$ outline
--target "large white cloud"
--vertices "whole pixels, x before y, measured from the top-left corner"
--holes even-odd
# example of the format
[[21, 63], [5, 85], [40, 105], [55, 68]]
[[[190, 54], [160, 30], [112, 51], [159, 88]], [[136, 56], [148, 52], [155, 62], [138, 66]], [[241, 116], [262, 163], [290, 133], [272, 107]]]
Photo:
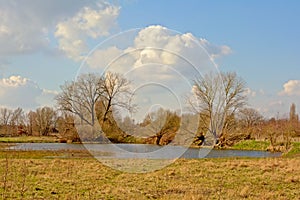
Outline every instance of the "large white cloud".
[[[55, 50], [52, 45], [50, 49], [50, 38], [52, 38], [57, 25], [57, 34], [60, 38], [59, 43], [61, 50], [63, 45], [62, 39], [66, 37], [67, 34], [74, 34], [73, 37], [84, 32], [89, 36], [96, 38], [95, 37], [107, 34], [109, 28], [114, 22], [118, 9], [103, 2], [105, 1], [81, 0], [66, 0], [62, 1], [56, 0], [8, 0], [0, 0], [0, 17], [1, 21], [0, 26], [0, 55], [1, 55], [0, 59], [4, 62], [7, 56], [37, 52], [38, 51], [46, 51], [46, 52]], [[74, 41], [67, 41], [75, 46], [85, 45], [80, 43], [76, 37]], [[63, 27], [71, 29], [74, 24], [75, 30], [66, 30], [67, 32], [63, 32]], [[102, 28], [98, 29], [100, 25]]]
[[59, 41], [59, 48], [67, 54], [67, 56], [78, 61], [82, 59], [81, 55], [87, 53], [88, 49], [87, 44], [87, 38], [91, 38], [95, 39], [102, 36], [107, 36], [112, 28], [116, 26], [116, 19], [119, 14], [119, 7], [113, 5], [105, 4], [99, 4], [95, 9], [88, 7], [84, 7], [75, 15], [62, 22], [58, 23], [56, 27], [57, 29], [55, 35]]
[[[145, 97], [149, 98], [148, 105], [143, 104], [143, 108], [139, 108], [140, 115], [145, 114], [149, 108], [151, 103], [160, 101], [162, 105], [172, 106], [174, 110], [184, 106], [185, 102], [185, 96], [191, 89], [194, 79], [200, 76], [211, 72], [218, 73], [218, 69], [213, 61], [217, 57], [226, 55], [231, 52], [230, 47], [223, 45], [214, 45], [204, 39], [200, 39], [189, 33], [180, 33], [170, 30], [165, 27], [158, 25], [154, 25], [138, 30], [128, 31], [113, 37], [98, 47], [87, 59], [85, 65], [82, 66], [81, 72], [86, 73], [87, 71], [101, 73], [107, 71], [117, 72], [124, 75], [127, 79], [131, 80], [132, 86], [136, 92], [134, 103], [140, 104], [140, 102], [144, 102]], [[171, 96], [176, 98], [170, 98]]]
[[[138, 91], [142, 89], [143, 93], [149, 95], [154, 99], [162, 99], [162, 102], [167, 100], [170, 94], [177, 96], [178, 100], [182, 105], [185, 104], [185, 95], [190, 92], [194, 79], [202, 75], [213, 72], [218, 74], [218, 69], [213, 61], [214, 58], [226, 55], [231, 52], [230, 47], [223, 45], [214, 45], [204, 39], [200, 39], [189, 33], [180, 33], [170, 30], [165, 27], [158, 25], [143, 28], [140, 30], [130, 31], [112, 38], [111, 40], [99, 47], [93, 52], [90, 55], [81, 69], [82, 73], [91, 72], [101, 72], [110, 71], [119, 73], [124, 75], [127, 79], [131, 80], [132, 87]], [[140, 95], [136, 101], [141, 101], [145, 95]]]
[[[111, 39], [110, 44], [111, 45], [105, 44], [101, 46], [91, 54], [87, 60], [87, 67], [100, 70], [108, 67], [108, 69], [122, 73], [125, 73], [135, 68], [147, 65], [151, 68], [151, 64], [156, 64], [161, 65], [161, 70], [157, 70], [157, 66], [152, 73], [162, 76], [166, 73], [170, 73], [165, 66], [171, 66], [171, 68], [184, 76], [194, 76], [198, 73], [206, 72], [215, 67], [213, 61], [214, 58], [229, 54], [231, 51], [230, 47], [223, 45], [220, 46], [211, 44], [211, 43], [204, 39], [200, 39], [189, 33], [182, 34], [177, 32], [172, 31], [163, 26], [155, 25], [137, 31], [127, 32]], [[148, 73], [143, 75], [150, 75]]]
[[0, 105], [3, 107], [8, 107], [12, 108], [21, 107], [25, 109], [32, 109], [42, 105], [49, 105], [49, 106], [53, 105], [53, 98], [57, 92], [54, 91], [46, 90], [39, 87], [37, 83], [27, 78], [19, 76], [11, 76], [7, 78], [0, 79]]
[[285, 95], [292, 96], [296, 95], [294, 96], [300, 96], [300, 80], [290, 80], [283, 85], [283, 89], [279, 94], [279, 95], [283, 96]]
[[199, 39], [191, 33], [185, 33], [183, 34], [174, 32], [169, 30], [165, 27], [157, 25], [155, 26], [150, 26], [145, 28], [140, 31], [134, 41], [134, 48], [144, 48], [150, 47], [161, 48], [162, 51], [155, 51], [147, 50], [142, 51], [137, 61], [138, 64], [141, 64], [149, 62], [158, 62], [164, 64], [174, 65], [179, 64], [182, 59], [186, 59], [196, 65], [205, 62], [210, 61], [209, 59], [228, 54], [231, 52], [230, 47], [223, 45], [221, 46], [213, 45], [205, 39], [201, 38]]

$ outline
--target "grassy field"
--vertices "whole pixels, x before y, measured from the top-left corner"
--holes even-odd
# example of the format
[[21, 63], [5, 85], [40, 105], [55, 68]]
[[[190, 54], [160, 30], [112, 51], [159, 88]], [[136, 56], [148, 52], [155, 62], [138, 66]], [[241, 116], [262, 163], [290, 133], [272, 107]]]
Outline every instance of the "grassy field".
[[252, 150], [266, 150], [270, 144], [270, 142], [266, 141], [262, 141], [248, 140], [245, 140], [241, 141], [235, 144], [232, 148], [235, 149]]
[[286, 157], [296, 157], [296, 156], [300, 157], [300, 142], [294, 142], [293, 144], [292, 142], [292, 147], [290, 151], [285, 154]]
[[[263, 150], [265, 151], [270, 146], [270, 142], [264, 141], [246, 140], [236, 143], [236, 144], [230, 148], [234, 149], [247, 150]], [[293, 156], [296, 157], [300, 157], [300, 142], [292, 142], [291, 147], [288, 152], [283, 152], [285, 157]]]
[[300, 195], [300, 157], [252, 159], [248, 158], [212, 159], [181, 159], [161, 170], [142, 174], [126, 173], [112, 169], [103, 165], [92, 157], [87, 157], [88, 153], [83, 151], [73, 152], [60, 151], [56, 152], [40, 151], [1, 151], [0, 152], [0, 199], [241, 199], [245, 198], [252, 199], [297, 199]]
[[37, 137], [39, 136], [22, 136], [18, 137], [0, 137], [0, 143], [48, 143], [59, 142], [59, 139], [55, 137], [45, 136]]

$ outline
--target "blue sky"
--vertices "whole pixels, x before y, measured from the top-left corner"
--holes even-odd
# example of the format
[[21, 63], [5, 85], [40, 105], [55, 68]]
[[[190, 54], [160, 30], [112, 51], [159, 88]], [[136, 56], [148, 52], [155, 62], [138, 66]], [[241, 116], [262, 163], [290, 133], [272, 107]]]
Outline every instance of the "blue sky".
[[[142, 1], [139, 3], [124, 3], [123, 10], [120, 16], [120, 25], [126, 29], [134, 27], [144, 27], [150, 24], [159, 24], [183, 32], [191, 32], [196, 36], [206, 39], [216, 44], [225, 44], [230, 46], [233, 50], [233, 54], [222, 59], [219, 63], [224, 69], [237, 71], [243, 77], [251, 76], [247, 81], [253, 86], [259, 88], [264, 84], [268, 84], [269, 80], [273, 82], [274, 75], [278, 82], [275, 83], [278, 88], [288, 79], [296, 79], [300, 77], [298, 73], [300, 68], [299, 51], [300, 42], [299, 38], [300, 32], [300, 24], [299, 19], [300, 3], [297, 1], [250, 1], [246, 2], [242, 1], [196, 1]], [[268, 88], [272, 91], [276, 88]]]
[[[28, 108], [35, 108], [39, 106], [53, 104], [52, 97], [59, 92], [59, 86], [66, 81], [74, 79], [81, 63], [80, 55], [84, 55], [102, 41], [111, 36], [120, 32], [135, 28], [147, 29], [150, 25], [157, 25], [184, 33], [191, 33], [195, 38], [204, 39], [209, 42], [208, 48], [217, 49], [215, 61], [222, 71], [234, 71], [247, 82], [250, 106], [254, 107], [267, 116], [273, 116], [278, 113], [284, 117], [293, 101], [300, 107], [300, 38], [300, 5], [299, 1], [200, 1], [196, 0], [190, 1], [145, 1], [132, 0], [114, 1], [105, 4], [101, 1], [82, 1], [76, 0], [54, 1], [46, 0], [42, 1], [32, 0], [20, 1], [14, 0], [8, 1], [0, 0], [0, 53], [0, 105], [11, 107], [21, 106]], [[79, 17], [87, 17], [92, 20], [81, 26], [75, 25]], [[224, 47], [230, 48], [230, 52], [224, 52]], [[24, 99], [24, 93], [32, 97]], [[99, 16], [98, 21], [92, 17]], [[16, 99], [11, 101], [13, 94]], [[73, 43], [80, 40], [82, 43]]]

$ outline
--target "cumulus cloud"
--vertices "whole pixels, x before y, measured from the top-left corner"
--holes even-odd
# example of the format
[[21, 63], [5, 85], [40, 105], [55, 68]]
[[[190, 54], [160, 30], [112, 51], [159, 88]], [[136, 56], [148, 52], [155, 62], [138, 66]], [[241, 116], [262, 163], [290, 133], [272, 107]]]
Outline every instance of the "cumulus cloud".
[[0, 79], [0, 105], [2, 106], [14, 108], [17, 107], [21, 107], [25, 109], [30, 109], [34, 108], [38, 106], [47, 104], [48, 105], [53, 104], [53, 98], [56, 93], [57, 92], [53, 91], [42, 89], [37, 85], [37, 83], [27, 78], [19, 76], [11, 76], [7, 78]]
[[151, 77], [152, 74], [159, 79], [163, 77], [168, 77], [170, 80], [170, 75], [182, 76], [193, 79], [200, 73], [204, 74], [212, 70], [217, 70], [212, 60], [217, 57], [226, 55], [231, 52], [230, 47], [224, 45], [222, 46], [214, 45], [203, 39], [196, 38], [193, 34], [189, 33], [181, 34], [177, 32], [171, 31], [165, 27], [158, 25], [154, 25], [132, 32], [126, 32], [121, 36], [113, 38], [109, 45], [105, 44], [91, 54], [87, 60], [87, 67], [95, 69], [94, 70], [105, 69], [121, 73], [127, 73], [142, 67], [149, 69], [139, 70], [143, 72], [139, 77], [143, 79]]
[[295, 96], [300, 96], [300, 80], [290, 80], [283, 85], [283, 89], [280, 93], [279, 91], [279, 95], [284, 96], [282, 95]]
[[258, 110], [263, 115], [268, 118], [274, 117], [277, 118], [277, 117], [282, 118], [286, 118], [288, 115], [291, 104], [294, 103], [298, 106], [297, 102], [300, 102], [300, 95], [298, 95], [296, 86], [297, 81], [289, 81], [285, 84], [284, 85], [284, 89], [276, 94], [277, 93], [272, 93], [267, 90], [259, 89], [247, 88], [245, 94], [248, 95], [248, 100], [249, 106], [250, 106]]
[[[218, 73], [218, 70], [213, 61], [214, 58], [226, 55], [230, 52], [230, 48], [226, 46], [213, 45], [206, 40], [197, 38], [192, 33], [180, 33], [172, 31], [160, 25], [154, 25], [138, 30], [129, 31], [111, 38], [98, 47], [95, 51], [91, 53], [82, 67], [80, 72], [103, 72], [110, 71], [122, 74], [131, 82], [132, 87], [135, 91], [135, 98], [132, 102], [143, 106], [139, 111], [146, 112], [148, 107], [144, 104], [152, 104], [156, 102], [163, 102], [177, 109], [186, 103], [185, 95], [190, 92], [194, 79], [200, 76], [211, 72]], [[145, 97], [148, 97], [149, 101], [144, 102]]]
[[123, 51], [115, 46], [113, 46], [103, 50], [101, 49], [94, 52], [93, 54], [87, 61], [89, 67], [95, 69], [103, 69], [109, 65], [113, 60], [121, 55], [122, 55]]
[[140, 31], [134, 41], [134, 48], [148, 48], [154, 47], [157, 49], [161, 49], [161, 51], [155, 50], [147, 50], [142, 51], [136, 64], [141, 64], [149, 62], [160, 62], [164, 64], [170, 64], [168, 65], [176, 64], [184, 59], [190, 60], [193, 64], [197, 65], [201, 63], [206, 62], [209, 58], [213, 58], [228, 54], [231, 52], [230, 47], [224, 45], [222, 46], [213, 45], [205, 39], [196, 37], [191, 33], [186, 33], [182, 34], [173, 32], [162, 26], [158, 25], [154, 26], [150, 26], [145, 28]]
[[[49, 52], [54, 51], [56, 47], [51, 46], [50, 41], [57, 26], [56, 34], [60, 39], [60, 49], [65, 49], [69, 42], [74, 47], [84, 48], [83, 34], [85, 31], [87, 35], [94, 38], [108, 33], [109, 27], [114, 24], [114, 20], [118, 12], [118, 8], [106, 4], [102, 1], [84, 0], [66, 0], [62, 1], [56, 0], [33, 0], [29, 1], [11, 0], [0, 0], [0, 17], [1, 21], [0, 28], [0, 46], [5, 48], [0, 48], [1, 59], [4, 60], [8, 56], [19, 54], [33, 53], [39, 51]], [[73, 34], [74, 41], [66, 36], [69, 34]], [[75, 27], [72, 29], [72, 24]]]
[[210, 42], [205, 39], [201, 38], [200, 40], [199, 38], [199, 43], [207, 50], [209, 55], [213, 58], [217, 58], [221, 56], [227, 55], [232, 53], [232, 51], [230, 47], [225, 45], [218, 46], [218, 45], [211, 44]]
[[45, 25], [43, 25], [37, 20], [30, 22], [30, 17], [26, 16], [14, 15], [10, 12], [12, 10], [0, 8], [0, 16], [1, 20], [0, 31], [0, 43], [2, 47], [6, 47], [0, 49], [0, 53], [8, 55], [15, 54], [26, 53], [34, 51], [37, 49], [46, 48], [48, 41], [46, 37], [46, 32]]
[[59, 48], [66, 53], [67, 56], [78, 61], [82, 59], [81, 55], [88, 52], [87, 41], [86, 41], [88, 37], [95, 39], [99, 37], [109, 35], [110, 29], [116, 25], [116, 19], [119, 14], [119, 7], [107, 4], [98, 4], [97, 8], [95, 9], [89, 7], [85, 7], [81, 9], [77, 14], [72, 17], [68, 19], [57, 24], [56, 29], [55, 35], [59, 41]]
[[12, 77], [1, 79], [0, 82], [0, 104], [7, 106], [14, 107], [20, 106], [21, 107], [34, 107], [38, 105], [35, 98], [41, 94], [42, 90], [38, 87], [36, 83], [26, 78], [24, 78], [20, 76], [10, 76]]

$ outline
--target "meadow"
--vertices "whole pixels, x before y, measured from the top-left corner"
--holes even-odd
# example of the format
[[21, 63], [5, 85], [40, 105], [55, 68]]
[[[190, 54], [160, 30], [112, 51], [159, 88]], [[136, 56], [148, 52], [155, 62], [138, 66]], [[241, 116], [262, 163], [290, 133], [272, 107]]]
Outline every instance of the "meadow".
[[0, 194], [2, 199], [245, 199], [297, 199], [300, 195], [300, 158], [298, 153], [276, 158], [233, 158], [211, 159], [178, 159], [172, 164], [160, 170], [147, 173], [127, 173], [109, 168], [90, 156], [84, 151], [8, 151], [3, 149], [7, 144], [2, 143], [0, 155]]

